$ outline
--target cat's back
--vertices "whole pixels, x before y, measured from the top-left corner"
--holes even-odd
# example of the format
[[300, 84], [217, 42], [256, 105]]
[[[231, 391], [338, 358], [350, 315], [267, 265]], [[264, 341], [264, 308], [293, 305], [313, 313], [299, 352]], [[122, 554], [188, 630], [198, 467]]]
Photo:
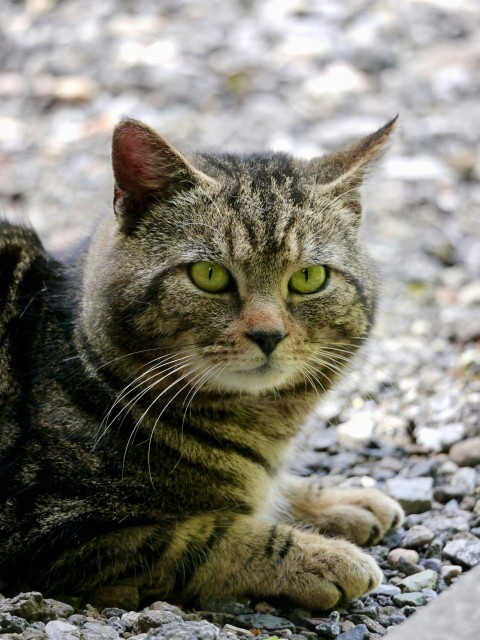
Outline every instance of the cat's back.
[[0, 425], [0, 449], [1, 473], [5, 472], [22, 422], [21, 418], [29, 401], [32, 374], [37, 368], [35, 362], [47, 337], [45, 332], [46, 304], [44, 292], [50, 281], [55, 278], [53, 262], [46, 253], [36, 233], [32, 229], [0, 220]]

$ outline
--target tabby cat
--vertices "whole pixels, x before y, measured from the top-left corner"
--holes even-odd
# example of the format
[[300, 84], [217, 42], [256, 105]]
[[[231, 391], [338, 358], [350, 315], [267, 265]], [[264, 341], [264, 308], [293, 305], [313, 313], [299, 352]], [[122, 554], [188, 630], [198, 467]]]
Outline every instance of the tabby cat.
[[382, 152], [395, 120], [341, 152], [307, 161], [281, 153], [243, 155], [199, 154], [186, 159], [152, 129], [134, 119], [123, 119], [113, 134], [114, 213], [101, 219], [86, 247], [67, 265], [48, 255], [33, 230], [3, 222], [0, 227], [0, 588], [7, 594], [34, 588], [49, 594], [82, 593], [91, 601], [136, 607], [140, 601], [163, 597], [186, 602], [199, 595], [248, 595], [256, 598], [283, 597], [311, 609], [326, 609], [370, 591], [383, 579], [374, 560], [354, 544], [373, 544], [404, 517], [398, 504], [376, 490], [320, 489], [316, 481], [287, 474], [292, 439], [321, 396], [336, 381], [370, 331], [375, 308], [375, 275], [358, 235], [361, 220], [360, 189], [365, 172]]

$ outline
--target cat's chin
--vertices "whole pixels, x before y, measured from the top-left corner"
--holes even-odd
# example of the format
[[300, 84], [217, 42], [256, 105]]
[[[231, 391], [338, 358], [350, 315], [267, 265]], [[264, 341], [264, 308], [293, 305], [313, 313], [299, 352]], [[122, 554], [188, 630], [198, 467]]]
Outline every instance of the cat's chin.
[[228, 392], [247, 393], [253, 395], [260, 395], [266, 392], [284, 387], [291, 382], [291, 373], [283, 369], [275, 368], [267, 363], [258, 367], [246, 370], [224, 370], [221, 376], [214, 380], [214, 384], [217, 390], [223, 392]]

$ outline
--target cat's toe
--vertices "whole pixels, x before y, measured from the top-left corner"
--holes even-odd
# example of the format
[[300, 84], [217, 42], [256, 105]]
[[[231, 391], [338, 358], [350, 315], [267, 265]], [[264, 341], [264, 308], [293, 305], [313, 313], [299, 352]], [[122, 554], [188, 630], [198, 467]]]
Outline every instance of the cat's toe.
[[397, 502], [376, 489], [354, 489], [350, 490], [336, 489], [327, 489], [320, 492], [315, 507], [308, 519], [317, 525], [318, 530], [322, 533], [345, 538], [360, 545], [368, 545], [377, 544], [388, 531], [400, 525], [404, 517], [403, 510]]

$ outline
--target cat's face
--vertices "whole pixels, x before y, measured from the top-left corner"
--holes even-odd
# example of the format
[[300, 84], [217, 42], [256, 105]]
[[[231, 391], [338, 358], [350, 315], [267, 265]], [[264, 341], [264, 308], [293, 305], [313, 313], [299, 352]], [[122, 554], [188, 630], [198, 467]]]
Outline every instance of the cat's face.
[[[296, 160], [281, 154], [238, 156], [205, 155], [194, 158], [195, 169], [168, 146], [167, 160], [176, 168], [162, 166], [162, 176], [167, 175], [169, 182], [162, 185], [162, 194], [136, 190], [139, 153], [135, 153], [135, 168], [128, 154], [142, 142], [138, 138], [120, 153], [114, 146], [114, 166], [117, 180], [116, 205], [119, 226], [108, 224], [95, 240], [87, 273], [85, 317], [115, 347], [116, 353], [136, 353], [126, 360], [143, 365], [160, 357], [165, 385], [175, 379], [207, 391], [257, 394], [299, 385], [317, 389], [319, 393], [331, 385], [369, 331], [373, 317], [375, 278], [359, 240], [358, 171], [348, 173], [343, 155], [334, 156], [326, 166]], [[123, 167], [115, 167], [115, 152]], [[126, 179], [124, 165], [131, 165]], [[325, 183], [329, 171], [335, 174]]]

